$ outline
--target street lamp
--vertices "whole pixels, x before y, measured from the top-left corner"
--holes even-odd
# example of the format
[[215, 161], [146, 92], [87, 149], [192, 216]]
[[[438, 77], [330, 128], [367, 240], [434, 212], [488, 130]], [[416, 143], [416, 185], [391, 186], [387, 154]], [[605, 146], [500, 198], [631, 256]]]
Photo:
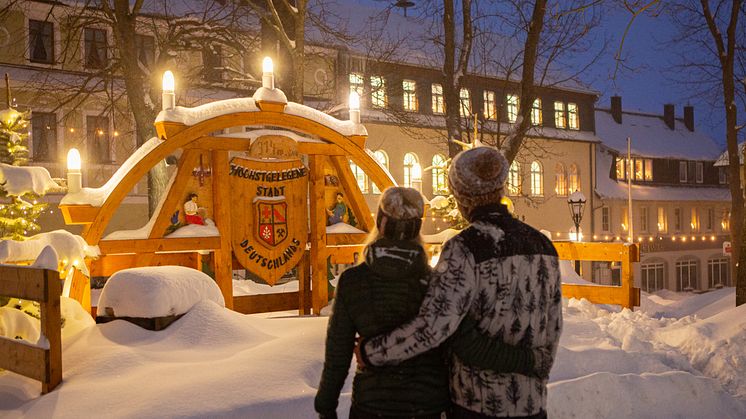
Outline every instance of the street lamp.
[[567, 202], [570, 209], [572, 218], [575, 226], [576, 234], [576, 241], [580, 242], [580, 238], [579, 227], [583, 216], [584, 208], [586, 202], [586, 198], [582, 192], [576, 190], [576, 191], [569, 195]]

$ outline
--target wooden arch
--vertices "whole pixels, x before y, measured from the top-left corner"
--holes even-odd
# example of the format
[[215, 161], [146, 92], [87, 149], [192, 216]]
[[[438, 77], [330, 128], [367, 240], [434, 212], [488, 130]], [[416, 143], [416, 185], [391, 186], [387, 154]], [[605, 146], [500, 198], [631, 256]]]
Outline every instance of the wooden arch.
[[[82, 235], [90, 245], [99, 245], [102, 258], [90, 261], [92, 276], [107, 276], [126, 267], [171, 264], [184, 264], [199, 267], [202, 253], [210, 250], [215, 278], [223, 293], [227, 306], [243, 312], [268, 311], [274, 309], [287, 309], [296, 302], [302, 312], [308, 312], [308, 284], [301, 278], [301, 291], [294, 296], [274, 294], [274, 301], [261, 301], [260, 295], [248, 299], [233, 296], [232, 285], [233, 256], [230, 240], [231, 220], [228, 205], [230, 201], [227, 170], [230, 151], [249, 151], [251, 139], [227, 136], [213, 137], [210, 133], [237, 126], [264, 126], [291, 130], [322, 140], [318, 142], [298, 142], [298, 153], [308, 156], [311, 250], [302, 263], [303, 277], [312, 279], [311, 298], [314, 314], [327, 304], [327, 260], [330, 256], [336, 263], [353, 262], [366, 234], [326, 235], [325, 174], [332, 170], [337, 174], [341, 188], [347, 192], [350, 210], [354, 210], [363, 231], [370, 231], [374, 224], [367, 205], [348, 164], [350, 159], [363, 170], [381, 191], [395, 184], [392, 178], [364, 148], [367, 135], [347, 135], [320, 121], [284, 112], [285, 104], [257, 102], [258, 111], [229, 113], [204, 120], [191, 126], [173, 121], [159, 121], [154, 124], [162, 142], [151, 150], [128, 171], [99, 208], [86, 205], [60, 205], [67, 224], [86, 224]], [[163, 201], [147, 239], [102, 240], [104, 232], [126, 196], [153, 167], [177, 150], [182, 150], [175, 177]], [[206, 152], [211, 159], [213, 170], [211, 182], [214, 193], [213, 218], [221, 235], [216, 237], [170, 238], [163, 236], [174, 205], [183, 199], [183, 190], [190, 177], [185, 174]], [[322, 273], [310, 278], [310, 271]]]

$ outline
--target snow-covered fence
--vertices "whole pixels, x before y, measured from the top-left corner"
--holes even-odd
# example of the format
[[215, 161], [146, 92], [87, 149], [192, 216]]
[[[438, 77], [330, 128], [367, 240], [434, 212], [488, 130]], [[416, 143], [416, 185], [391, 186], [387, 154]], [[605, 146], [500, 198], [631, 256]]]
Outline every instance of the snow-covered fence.
[[611, 286], [572, 284], [562, 283], [562, 291], [563, 297], [572, 298], [584, 298], [595, 304], [613, 304], [631, 309], [640, 305], [640, 289], [634, 287], [632, 263], [639, 261], [639, 248], [634, 244], [612, 243], [592, 243], [558, 242], [553, 242], [561, 260], [621, 262], [621, 286]]
[[0, 367], [42, 382], [42, 395], [51, 391], [62, 381], [61, 334], [61, 310], [60, 305], [61, 283], [59, 273], [52, 270], [29, 267], [0, 265], [0, 295], [39, 302], [41, 315], [41, 336], [38, 343], [34, 345], [21, 340], [16, 340], [0, 337]]

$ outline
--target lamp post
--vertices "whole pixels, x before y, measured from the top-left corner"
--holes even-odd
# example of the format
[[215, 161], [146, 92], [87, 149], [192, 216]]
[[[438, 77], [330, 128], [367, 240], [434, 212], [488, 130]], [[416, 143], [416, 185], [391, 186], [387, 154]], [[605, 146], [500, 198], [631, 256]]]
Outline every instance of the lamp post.
[[[583, 215], [586, 202], [586, 198], [582, 192], [576, 190], [569, 196], [567, 201], [575, 227], [576, 236], [574, 241], [581, 242], [580, 237], [579, 228]], [[575, 270], [580, 276], [581, 272], [580, 260], [575, 260]]]

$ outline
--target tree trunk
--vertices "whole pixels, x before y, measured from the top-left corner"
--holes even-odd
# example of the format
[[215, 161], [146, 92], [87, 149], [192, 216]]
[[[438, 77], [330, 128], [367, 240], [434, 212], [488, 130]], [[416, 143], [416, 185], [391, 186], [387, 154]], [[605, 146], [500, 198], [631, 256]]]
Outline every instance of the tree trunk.
[[[134, 117], [135, 123], [135, 139], [138, 147], [150, 138], [156, 135], [153, 125], [156, 115], [155, 110], [146, 103], [146, 84], [144, 75], [138, 64], [137, 48], [134, 35], [136, 31], [136, 18], [139, 13], [130, 10], [128, 0], [115, 0], [112, 19], [113, 30], [119, 55], [121, 68], [127, 94], [128, 106]], [[167, 185], [167, 176], [165, 163], [159, 162], [148, 174], [148, 203], [149, 215], [152, 216]]]
[[738, 261], [738, 267], [731, 266], [731, 273], [736, 272], [735, 278], [736, 286], [736, 306], [746, 303], [746, 252], [742, 251], [746, 246], [744, 203], [744, 198], [741, 186], [740, 171], [740, 159], [737, 140], [737, 109], [735, 101], [735, 77], [734, 70], [736, 35], [738, 18], [743, 0], [733, 0], [728, 23], [726, 38], [724, 39], [718, 27], [715, 17], [710, 9], [708, 0], [699, 0], [702, 7], [702, 13], [714, 42], [721, 67], [723, 94], [723, 101], [726, 118], [726, 137], [729, 160], [730, 189], [732, 205], [730, 227], [732, 248], [731, 265]]
[[299, 12], [295, 15], [294, 24], [294, 35], [295, 47], [291, 52], [293, 59], [293, 81], [291, 91], [290, 100], [302, 104], [304, 101], [304, 83], [305, 61], [305, 54], [304, 50], [305, 44], [305, 14], [306, 2], [298, 2]]
[[[456, 61], [456, 38], [454, 0], [444, 0], [443, 22], [444, 34], [443, 93], [445, 104], [445, 119], [448, 138], [449, 156], [453, 157], [463, 149], [451, 140], [462, 140], [460, 91], [462, 84], [462, 80], [468, 69], [468, 64], [471, 53], [473, 34], [471, 11], [471, 0], [462, 0], [462, 42], [459, 54], [458, 61]], [[471, 97], [472, 102], [476, 99]]]
[[531, 20], [529, 24], [527, 36], [524, 46], [523, 62], [522, 69], [522, 77], [520, 85], [519, 108], [520, 121], [514, 130], [508, 137], [505, 142], [504, 154], [508, 161], [512, 163], [516, 157], [522, 146], [525, 135], [531, 126], [531, 118], [532, 106], [536, 95], [534, 85], [534, 76], [537, 57], [538, 46], [540, 41], [546, 10], [546, 0], [537, 0], [534, 5]]

